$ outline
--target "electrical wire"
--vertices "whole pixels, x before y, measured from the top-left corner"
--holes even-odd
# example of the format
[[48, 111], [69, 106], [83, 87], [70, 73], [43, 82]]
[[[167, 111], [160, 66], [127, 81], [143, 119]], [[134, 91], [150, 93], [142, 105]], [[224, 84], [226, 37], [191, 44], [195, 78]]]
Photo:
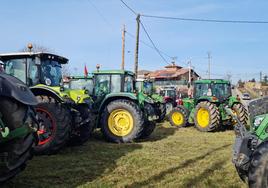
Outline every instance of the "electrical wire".
[[245, 20], [228, 20], [210, 19], [192, 18], [174, 17], [165, 16], [149, 15], [143, 14], [140, 16], [144, 17], [160, 19], [176, 20], [183, 21], [201, 22], [221, 23], [225, 23], [242, 24], [268, 24], [268, 21], [263, 21]]
[[137, 15], [136, 11], [135, 11], [128, 5], [122, 0], [120, 0], [124, 5], [126, 7], [134, 14]]
[[140, 23], [142, 27], [142, 28], [144, 31], [146, 35], [156, 51], [166, 64], [170, 65], [170, 64], [163, 56], [160, 51], [156, 46], [149, 34], [146, 29], [143, 23], [140, 21]]
[[[155, 48], [142, 40], [139, 41], [148, 47], [152, 49], [156, 49]], [[161, 53], [171, 59], [173, 58], [173, 57], [169, 55], [165, 52], [161, 50], [159, 50]], [[136, 37], [131, 33], [127, 31], [126, 30], [126, 34], [135, 39]]]

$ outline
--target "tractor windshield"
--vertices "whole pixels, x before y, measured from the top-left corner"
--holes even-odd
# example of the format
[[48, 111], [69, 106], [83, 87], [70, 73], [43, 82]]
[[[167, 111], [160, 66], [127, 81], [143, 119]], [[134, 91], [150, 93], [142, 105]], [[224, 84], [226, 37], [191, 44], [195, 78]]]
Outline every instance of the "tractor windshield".
[[174, 90], [166, 90], [166, 96], [171, 97], [176, 97], [176, 91]]
[[203, 96], [214, 96], [220, 99], [224, 99], [228, 98], [231, 94], [231, 89], [230, 84], [222, 83], [209, 84], [205, 84], [201, 83], [203, 84], [197, 84], [196, 83], [194, 92], [195, 98], [199, 98]]
[[144, 93], [149, 94], [147, 95], [152, 95], [153, 93], [153, 83], [148, 81], [145, 81], [144, 84]]
[[92, 79], [88, 79], [84, 78], [86, 79], [72, 79], [69, 84], [69, 88], [72, 89], [76, 89], [83, 90], [85, 89], [89, 91], [89, 93], [92, 93], [93, 89], [93, 81]]
[[211, 86], [212, 91], [212, 95], [220, 99], [226, 99], [231, 96], [231, 89], [230, 84], [220, 83], [216, 83], [218, 84], [212, 84], [212, 88]]
[[41, 82], [44, 84], [51, 86], [59, 86], [62, 80], [62, 74], [61, 70], [62, 70], [61, 64], [56, 61], [52, 60], [43, 60], [41, 64]]

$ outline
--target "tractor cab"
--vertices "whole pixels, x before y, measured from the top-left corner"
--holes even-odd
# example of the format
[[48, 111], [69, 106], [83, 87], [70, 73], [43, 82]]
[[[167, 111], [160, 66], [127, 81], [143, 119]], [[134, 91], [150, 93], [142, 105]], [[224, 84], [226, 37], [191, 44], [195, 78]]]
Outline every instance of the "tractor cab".
[[134, 73], [130, 71], [116, 70], [110, 70], [112, 71], [104, 70], [101, 70], [93, 72], [94, 78], [93, 77], [94, 83], [94, 88], [93, 95], [96, 97], [104, 96], [111, 93], [119, 93], [123, 92], [130, 93], [134, 93]]
[[231, 85], [229, 81], [220, 79], [216, 79], [212, 80], [207, 79], [205, 80], [201, 80], [195, 81], [194, 86], [194, 98], [195, 100], [199, 100], [203, 98], [212, 98], [212, 100], [222, 102], [229, 100], [227, 99], [232, 96], [231, 89]]
[[64, 87], [71, 89], [78, 90], [87, 90], [89, 95], [92, 95], [93, 93], [94, 84], [93, 81], [93, 76], [69, 76], [71, 77], [67, 77], [67, 80], [69, 81], [64, 82]]
[[62, 64], [68, 64], [68, 59], [61, 56], [56, 55], [48, 53], [39, 52], [35, 53], [31, 52], [19, 52], [21, 53], [1, 54], [0, 56], [0, 60], [3, 62], [5, 71], [8, 74], [16, 77], [31, 87], [39, 84], [43, 84], [49, 86], [60, 86], [62, 82]]

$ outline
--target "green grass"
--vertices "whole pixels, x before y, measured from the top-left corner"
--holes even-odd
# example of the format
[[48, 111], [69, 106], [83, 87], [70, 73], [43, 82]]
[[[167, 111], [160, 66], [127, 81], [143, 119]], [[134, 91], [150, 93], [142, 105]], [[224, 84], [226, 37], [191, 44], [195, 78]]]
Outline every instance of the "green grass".
[[179, 129], [171, 127], [168, 123], [159, 126], [150, 138], [139, 143], [125, 144], [118, 144], [106, 143], [101, 136], [100, 133], [96, 133], [94, 138], [82, 146], [63, 149], [59, 154], [52, 156], [37, 156], [31, 161], [24, 172], [20, 174], [7, 185], [9, 187], [86, 187], [198, 187], [246, 187], [244, 183], [240, 180], [231, 162], [234, 133], [229, 131], [214, 133], [203, 133], [199, 132], [192, 127]]

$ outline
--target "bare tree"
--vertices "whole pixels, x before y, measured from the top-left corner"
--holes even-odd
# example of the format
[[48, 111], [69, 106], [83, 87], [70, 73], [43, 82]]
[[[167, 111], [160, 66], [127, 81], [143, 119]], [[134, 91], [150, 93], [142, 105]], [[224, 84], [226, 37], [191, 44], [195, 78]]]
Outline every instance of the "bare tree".
[[18, 51], [25, 52], [29, 52], [29, 45], [33, 46], [32, 47], [31, 51], [34, 52], [44, 52], [55, 53], [55, 51], [47, 47], [33, 43], [34, 44], [30, 44], [26, 46], [20, 50]]
[[[56, 53], [55, 51], [50, 48], [40, 45], [33, 43], [34, 44], [30, 44], [26, 46], [20, 50], [18, 51], [23, 52], [29, 52], [30, 48], [29, 50], [29, 45], [31, 45], [32, 46], [31, 51], [34, 52], [40, 52], [45, 53], [43, 52], [52, 53]], [[70, 67], [68, 64], [64, 64], [63, 66], [62, 64], [62, 73], [63, 77], [68, 76], [72, 75], [71, 74]]]

